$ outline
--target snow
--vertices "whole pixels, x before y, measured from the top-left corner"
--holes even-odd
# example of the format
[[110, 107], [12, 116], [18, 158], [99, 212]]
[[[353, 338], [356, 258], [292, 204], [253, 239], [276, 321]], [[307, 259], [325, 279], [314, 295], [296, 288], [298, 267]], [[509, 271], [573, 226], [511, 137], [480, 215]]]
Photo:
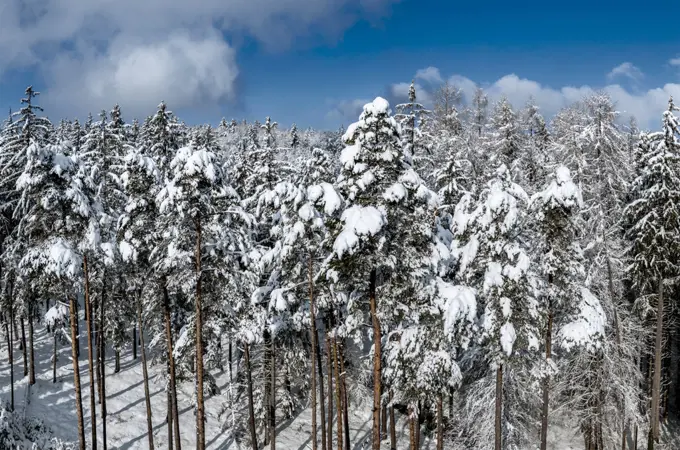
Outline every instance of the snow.
[[307, 196], [309, 200], [315, 203], [320, 201], [324, 207], [324, 213], [330, 216], [337, 212], [342, 207], [342, 200], [332, 184], [325, 182], [308, 187], [307, 192]]
[[56, 303], [58, 304], [52, 306], [45, 314], [44, 317], [45, 324], [54, 327], [58, 323], [67, 323], [69, 316], [69, 308], [65, 305], [61, 303]]
[[407, 191], [402, 183], [395, 183], [387, 189], [383, 194], [383, 198], [390, 202], [398, 202], [402, 200], [407, 197]]
[[437, 283], [437, 290], [439, 297], [444, 301], [444, 329], [447, 334], [454, 332], [460, 321], [465, 321], [472, 323], [476, 320], [477, 307], [475, 291], [471, 287], [453, 285], [438, 278]]
[[514, 343], [516, 339], [516, 334], [515, 329], [513, 323], [507, 322], [501, 326], [500, 331], [500, 339], [501, 347], [504, 352], [508, 357], [512, 355], [513, 347]]
[[363, 108], [365, 113], [369, 113], [373, 115], [385, 115], [390, 112], [389, 103], [388, 101], [381, 97], [376, 97], [373, 102], [365, 104]]
[[343, 230], [337, 237], [333, 245], [333, 250], [340, 259], [346, 253], [352, 254], [360, 240], [360, 236], [374, 236], [380, 232], [383, 227], [387, 224], [387, 220], [384, 214], [374, 206], [368, 206], [354, 205], [343, 212], [341, 219], [344, 224]]
[[583, 201], [580, 189], [576, 185], [572, 180], [571, 174], [568, 168], [564, 166], [560, 166], [556, 169], [555, 178], [544, 190], [533, 195], [531, 199], [532, 204], [537, 203], [552, 208], [560, 206], [566, 208], [579, 207], [583, 207]]
[[597, 350], [601, 347], [601, 340], [605, 334], [606, 316], [599, 300], [586, 288], [581, 288], [581, 300], [579, 304], [579, 313], [575, 319], [561, 328], [558, 333], [558, 340], [563, 348], [567, 350], [571, 350], [575, 347], [580, 347], [588, 351], [593, 352]]
[[488, 262], [487, 268], [485, 272], [483, 286], [483, 291], [486, 292], [493, 287], [498, 286], [502, 286], [503, 284], [502, 268], [501, 264], [495, 261]]
[[123, 261], [128, 262], [132, 262], [137, 260], [137, 252], [131, 244], [123, 240], [118, 243], [120, 253]]

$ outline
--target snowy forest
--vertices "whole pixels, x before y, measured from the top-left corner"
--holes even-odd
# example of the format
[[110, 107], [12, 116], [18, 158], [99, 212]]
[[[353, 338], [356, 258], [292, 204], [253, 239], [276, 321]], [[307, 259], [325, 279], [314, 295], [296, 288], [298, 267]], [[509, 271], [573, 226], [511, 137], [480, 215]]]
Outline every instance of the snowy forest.
[[391, 106], [381, 96], [366, 105], [355, 123], [334, 132], [279, 127], [269, 116], [261, 123], [221, 119], [219, 126], [187, 126], [163, 103], [143, 121], [127, 120], [118, 105], [80, 124], [78, 120], [49, 121], [32, 86], [0, 128], [0, 449], [196, 448], [350, 450], [360, 449], [547, 450], [680, 449], [673, 424], [680, 411], [680, 311], [677, 302], [680, 274], [680, 124], [672, 97], [655, 130], [642, 131], [604, 93], [591, 95], [550, 117], [543, 117], [537, 104], [511, 105], [505, 98], [493, 103], [481, 88], [467, 99], [456, 86], [444, 83], [429, 110], [419, 103], [413, 83], [406, 103]]

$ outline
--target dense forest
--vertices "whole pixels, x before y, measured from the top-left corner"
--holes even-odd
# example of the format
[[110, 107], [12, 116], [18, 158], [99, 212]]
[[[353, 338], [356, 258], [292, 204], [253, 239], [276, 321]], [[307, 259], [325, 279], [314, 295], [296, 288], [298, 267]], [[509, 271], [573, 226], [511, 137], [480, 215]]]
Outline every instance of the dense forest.
[[[271, 118], [253, 123], [222, 120], [219, 126], [187, 126], [162, 103], [146, 120], [126, 122], [119, 106], [84, 121], [48, 121], [31, 86], [0, 129], [0, 328], [12, 378], [0, 419], [0, 448], [20, 448], [24, 424], [14, 412], [22, 406], [13, 386], [22, 375], [35, 384], [34, 328], [45, 327], [53, 341], [53, 381], [57, 382], [57, 349], [69, 345], [77, 413], [72, 443], [51, 439], [35, 448], [107, 448], [107, 380], [119, 372], [127, 349], [142, 361], [148, 431], [143, 446], [182, 449], [177, 391], [181, 384], [192, 386], [196, 449], [206, 449], [206, 398], [220, 398], [219, 424], [240, 448], [276, 450], [279, 426], [297, 414], [311, 415], [310, 447], [315, 450], [422, 448], [426, 438], [437, 449], [499, 450], [547, 449], [550, 428], [567, 426], [575, 429], [585, 450], [664, 448], [664, 428], [680, 411], [680, 337], [677, 281], [680, 277], [680, 130], [672, 98], [659, 116], [659, 131], [640, 132], [632, 118], [621, 117], [607, 94], [595, 94], [545, 119], [535, 103], [490, 102], [481, 88], [469, 99], [447, 82], [437, 91], [431, 111], [419, 103], [412, 83], [408, 101], [393, 108], [381, 97], [365, 105], [358, 121], [336, 132], [279, 128]], [[365, 408], [369, 430], [363, 443], [349, 435], [352, 408]], [[149, 397], [152, 372], [162, 376], [166, 408], [153, 412]], [[154, 443], [151, 417], [165, 417], [168, 440]], [[228, 373], [225, 390], [215, 380], [218, 373]], [[77, 369], [81, 353], [88, 363], [85, 373]], [[14, 372], [14, 362], [23, 359], [23, 374]], [[396, 433], [397, 423], [407, 423], [408, 433]]]

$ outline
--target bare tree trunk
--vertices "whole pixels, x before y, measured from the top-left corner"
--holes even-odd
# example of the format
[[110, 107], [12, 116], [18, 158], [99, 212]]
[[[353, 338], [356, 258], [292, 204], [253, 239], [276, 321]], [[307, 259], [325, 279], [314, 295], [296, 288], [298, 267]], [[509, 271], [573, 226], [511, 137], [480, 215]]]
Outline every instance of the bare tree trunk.
[[[540, 450], [547, 450], [547, 435], [548, 425], [549, 403], [550, 376], [546, 375], [543, 381], [542, 415], [540, 441]], [[546, 335], [546, 361], [549, 361], [551, 357], [551, 351], [552, 333], [553, 319], [552, 310], [549, 310], [548, 315], [548, 319]]]
[[120, 350], [121, 349], [117, 348], [115, 350], [115, 362], [114, 373], [119, 373], [120, 371]]
[[380, 450], [380, 413], [381, 403], [380, 399], [381, 389], [381, 331], [380, 322], [377, 313], [376, 288], [376, 270], [372, 269], [370, 273], [370, 288], [369, 292], [370, 298], [370, 306], [374, 336], [374, 357], [373, 380], [374, 384], [373, 389], [374, 398], [373, 399], [373, 450]]
[[36, 382], [35, 373], [35, 367], [34, 344], [34, 332], [33, 319], [32, 306], [29, 309], [29, 316], [28, 320], [29, 330], [29, 352], [30, 361], [29, 384], [33, 386]]
[[312, 450], [317, 450], [318, 446], [317, 441], [317, 403], [316, 380], [316, 366], [317, 344], [316, 336], [317, 332], [316, 327], [316, 318], [314, 296], [313, 265], [313, 261], [311, 251], [308, 258], [308, 279], [309, 291], [310, 309], [311, 331], [311, 384], [310, 388], [311, 396], [312, 422], [311, 421], [312, 433]]
[[[10, 410], [14, 412], [14, 373], [13, 344], [13, 335], [12, 337], [13, 328], [12, 324], [13, 318], [13, 313], [12, 300], [10, 297], [9, 314], [9, 324], [7, 321], [5, 322], [6, 334], [8, 350], [8, 355], [10, 375]], [[11, 286], [10, 289], [11, 292]]]
[[652, 394], [652, 402], [650, 414], [651, 418], [651, 427], [653, 439], [657, 442], [659, 441], [659, 417], [660, 395], [661, 365], [662, 354], [663, 316], [663, 309], [664, 305], [663, 294], [663, 280], [659, 280], [658, 290], [657, 321], [656, 330], [656, 336], [654, 362], [654, 368]]
[[137, 358], [137, 332], [136, 328], [133, 327], [133, 335], [132, 339], [133, 347], [133, 359], [136, 360]]
[[343, 404], [341, 389], [341, 384], [339, 370], [339, 365], [337, 351], [337, 338], [334, 336], [332, 340], [333, 362], [336, 388], [337, 428], [337, 450], [343, 450], [343, 435], [342, 402]]
[[57, 363], [57, 337], [56, 330], [53, 330], [53, 383], [56, 383], [57, 379], [56, 375]]
[[195, 219], [196, 235], [195, 262], [195, 267], [197, 279], [196, 284], [196, 299], [195, 304], [196, 343], [196, 366], [197, 388], [197, 407], [196, 411], [197, 429], [197, 450], [205, 450], [205, 421], [204, 402], [203, 379], [204, 375], [203, 358], [202, 325], [201, 284], [202, 275], [201, 260], [201, 219], [200, 216]]
[[141, 342], [140, 343], [141, 354], [144, 384], [147, 421], [147, 427], [149, 447], [150, 450], [154, 450], [152, 415], [150, 400], [150, 395], [148, 374], [146, 357], [143, 333], [142, 311], [141, 298], [141, 293], [139, 291], [137, 301], [138, 302], [137, 309], [137, 316], [138, 328]]
[[[381, 409], [381, 442], [387, 439], [387, 406], [386, 404], [382, 404]], [[381, 402], [384, 392], [384, 384], [381, 388], [382, 392], [381, 393]]]
[[[333, 380], [332, 359], [330, 333], [330, 321], [326, 320], [326, 344], [327, 366], [328, 388], [328, 417], [327, 421], [328, 425], [327, 440], [327, 449], [332, 450], [333, 446], [332, 444], [333, 432]], [[330, 310], [328, 314], [332, 313]]]
[[349, 407], [346, 379], [345, 362], [344, 353], [342, 344], [338, 344], [338, 350], [340, 365], [340, 376], [341, 388], [343, 403], [342, 401], [343, 408], [342, 408], [344, 428], [345, 446], [345, 450], [351, 450], [350, 440], [349, 417], [348, 411]]
[[172, 337], [171, 321], [169, 297], [167, 287], [166, 280], [162, 279], [162, 284], [164, 304], [164, 313], [166, 333], [170, 380], [170, 387], [172, 415], [175, 419], [174, 424], [175, 450], [181, 450], [181, 441], [179, 427], [179, 416], [177, 398], [175, 364], [173, 350], [174, 347]]
[[443, 450], [443, 394], [439, 393], [437, 397], [437, 435], [436, 450]]
[[416, 433], [416, 421], [415, 417], [416, 415], [412, 405], [409, 405], [408, 411], [409, 433], [410, 450], [417, 450]]
[[77, 321], [75, 306], [76, 302], [75, 297], [72, 297], [70, 301], [70, 319], [72, 351], [72, 356], [74, 379], [74, 384], [76, 399], [76, 412], [78, 424], [79, 446], [79, 450], [85, 450], [85, 436], [82, 401], [80, 378], [78, 357], [77, 344], [79, 338], [76, 325]]
[[275, 450], [276, 440], [276, 363], [275, 342], [275, 338], [273, 335], [270, 342], [271, 348], [270, 366], [271, 380], [270, 386], [271, 390], [269, 408], [269, 418], [270, 450]]
[[249, 411], [249, 425], [252, 449], [253, 450], [258, 450], [257, 436], [256, 432], [253, 393], [252, 372], [250, 359], [249, 344], [244, 342], [244, 354], [246, 366], [247, 382], [248, 407]]
[[24, 372], [24, 377], [28, 376], [28, 363], [27, 350], [25, 332], [25, 321], [23, 313], [20, 317], [21, 339], [21, 349], [23, 354]]
[[[389, 409], [390, 433], [390, 450], [396, 450], [396, 424], [394, 411], [394, 407], [390, 405]], [[389, 402], [391, 403], [393, 399], [393, 392], [391, 389], [389, 392]]]
[[497, 369], [496, 381], [495, 408], [495, 450], [502, 450], [502, 412], [503, 380], [503, 366], [499, 365]]
[[106, 420], [107, 416], [106, 393], [106, 365], [105, 367], [106, 355], [105, 326], [106, 286], [106, 271], [104, 271], [104, 277], [102, 285], [102, 291], [99, 310], [100, 315], [99, 320], [99, 351], [98, 353], [100, 366], [100, 397], [102, 421], [103, 450], [107, 450], [107, 435]]
[[[322, 450], [327, 450], [326, 422], [325, 403], [324, 380], [323, 374], [322, 353], [319, 343], [318, 331], [313, 335], [316, 342], [317, 354], [316, 352], [317, 363], [317, 367], [319, 382], [318, 381], [320, 408]], [[328, 450], [330, 450], [329, 446]]]
[[[172, 396], [170, 391], [168, 388], [167, 395], [167, 412], [168, 438], [168, 446], [169, 450], [173, 450], [173, 444], [174, 440], [173, 433], [173, 424], [178, 421], [173, 417], [172, 404]], [[168, 372], [169, 372], [169, 367], [167, 368]]]
[[268, 328], [265, 328], [263, 335], [263, 344], [264, 348], [263, 350], [262, 375], [264, 380], [263, 411], [265, 416], [264, 423], [264, 434], [263, 445], [265, 446], [269, 445], [270, 432], [269, 427], [270, 423], [269, 419], [271, 395], [271, 386], [270, 361], [273, 356], [271, 353], [271, 335]]
[[91, 419], [91, 430], [92, 448], [97, 449], [96, 418], [96, 407], [94, 367], [93, 358], [92, 333], [92, 307], [89, 288], [89, 278], [87, 256], [83, 255], [83, 268], [85, 295], [85, 302], [84, 306], [86, 318], [86, 322], [88, 342], [88, 369], [90, 384], [90, 397]]

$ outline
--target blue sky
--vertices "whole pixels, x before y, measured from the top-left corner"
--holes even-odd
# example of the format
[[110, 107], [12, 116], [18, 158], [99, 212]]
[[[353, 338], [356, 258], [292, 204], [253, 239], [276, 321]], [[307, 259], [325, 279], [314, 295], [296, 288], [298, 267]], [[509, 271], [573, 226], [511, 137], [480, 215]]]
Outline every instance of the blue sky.
[[126, 119], [151, 114], [162, 99], [187, 123], [218, 122], [221, 117], [262, 121], [269, 114], [285, 127], [296, 121], [299, 127], [333, 128], [354, 121], [363, 103], [379, 95], [398, 102], [405, 86], [415, 75], [424, 102], [439, 81], [451, 78], [468, 93], [475, 83], [487, 87], [493, 100], [505, 94], [517, 108], [532, 94], [547, 115], [598, 88], [607, 90], [625, 115], [636, 114], [643, 126], [655, 126], [670, 94], [680, 95], [680, 48], [680, 40], [671, 21], [680, 10], [676, 2], [663, 2], [652, 9], [624, 3], [571, 1], [566, 9], [547, 2], [481, 2], [461, 5], [450, 1], [420, 0], [194, 0], [145, 0], [119, 0], [115, 11], [90, 0], [43, 0], [38, 9], [36, 0], [0, 0], [0, 59], [0, 112], [15, 107], [27, 83], [42, 91], [47, 115], [54, 120], [64, 116], [81, 117], [120, 102]]

